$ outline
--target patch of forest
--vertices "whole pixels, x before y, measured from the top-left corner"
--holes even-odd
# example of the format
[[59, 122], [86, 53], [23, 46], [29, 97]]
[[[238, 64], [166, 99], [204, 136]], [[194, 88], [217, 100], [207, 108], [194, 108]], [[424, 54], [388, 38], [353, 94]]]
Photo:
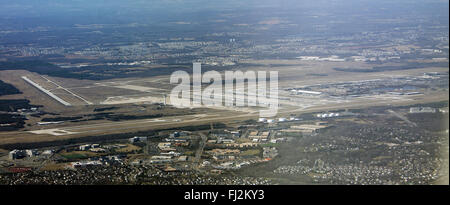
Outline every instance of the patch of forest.
[[0, 80], [0, 96], [5, 95], [17, 94], [21, 94], [22, 92], [17, 89], [17, 88], [12, 85], [8, 83], [3, 82], [5, 81]]

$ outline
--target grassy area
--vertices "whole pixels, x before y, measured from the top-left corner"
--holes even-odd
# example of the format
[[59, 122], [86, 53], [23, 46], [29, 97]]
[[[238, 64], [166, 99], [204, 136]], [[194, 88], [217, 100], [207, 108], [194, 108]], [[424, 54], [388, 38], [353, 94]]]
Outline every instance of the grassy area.
[[135, 145], [129, 144], [127, 144], [127, 147], [121, 148], [116, 150], [116, 152], [125, 153], [134, 152], [132, 151], [137, 151], [141, 150], [141, 148]]
[[69, 160], [82, 159], [94, 156], [98, 156], [99, 154], [91, 152], [85, 151], [76, 151], [67, 153], [61, 153], [60, 155], [65, 158]]
[[260, 144], [261, 147], [278, 147], [282, 144], [278, 143], [268, 143], [264, 144]]
[[44, 171], [51, 171], [62, 170], [66, 168], [64, 167], [68, 165], [68, 163], [50, 163], [52, 164], [47, 164], [42, 168], [41, 169], [42, 171], [46, 170]]
[[244, 151], [239, 154], [242, 156], [247, 156], [258, 155], [260, 154], [260, 150], [258, 149], [250, 149], [245, 151]]
[[0, 149], [0, 154], [7, 154], [8, 152], [8, 151], [4, 149]]
[[84, 154], [74, 153], [69, 153], [71, 154], [66, 154], [60, 155], [63, 157], [69, 160], [78, 159], [87, 158], [88, 156]]
[[183, 154], [189, 156], [194, 156], [194, 152], [192, 151], [187, 151]]

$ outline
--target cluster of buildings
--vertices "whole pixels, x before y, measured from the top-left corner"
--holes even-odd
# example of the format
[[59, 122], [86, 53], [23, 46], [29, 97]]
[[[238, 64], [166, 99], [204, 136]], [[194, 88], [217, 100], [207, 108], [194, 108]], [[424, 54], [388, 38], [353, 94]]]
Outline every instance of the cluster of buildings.
[[264, 147], [263, 150], [263, 158], [270, 159], [271, 159], [277, 156], [278, 155], [278, 151], [276, 147]]
[[11, 151], [10, 151], [8, 155], [8, 158], [11, 160], [19, 159], [27, 157], [35, 157], [39, 155], [48, 156], [54, 153], [54, 151], [52, 150], [45, 150], [41, 152], [35, 149], [31, 149], [21, 150], [15, 149]]
[[104, 164], [103, 163], [97, 160], [95, 161], [82, 161], [74, 162], [70, 163], [70, 167], [75, 168], [73, 169], [87, 168], [95, 166], [99, 166]]
[[258, 122], [267, 123], [281, 122], [298, 121], [301, 119], [299, 118], [293, 117], [287, 118], [281, 117], [277, 119], [274, 119], [260, 118], [259, 117]]
[[[232, 143], [226, 144], [226, 147], [229, 148], [251, 148], [256, 147], [260, 144], [259, 143], [249, 142], [246, 142], [242, 143]], [[213, 143], [214, 143], [214, 140], [209, 140], [211, 141], [207, 141]]]
[[269, 139], [270, 132], [268, 131], [259, 132], [257, 131], [251, 131], [248, 136], [248, 138], [252, 140], [252, 142], [267, 142]]
[[[184, 147], [189, 146], [190, 142], [186, 139], [176, 138], [168, 137], [170, 138], [166, 138], [166, 142], [161, 142], [157, 144], [157, 147], [159, 151], [159, 155], [157, 155], [151, 156], [149, 163], [152, 164], [170, 163], [173, 162], [185, 162], [188, 160], [188, 156], [182, 154], [181, 152], [177, 151], [177, 147]], [[178, 137], [178, 134], [174, 135]]]
[[328, 118], [339, 117], [340, 115], [340, 113], [320, 113], [315, 115], [317, 116], [315, 117], [320, 118]]
[[409, 113], [435, 113], [436, 111], [436, 109], [435, 108], [427, 107], [411, 107]]
[[79, 148], [80, 151], [84, 151], [99, 152], [106, 152], [106, 149], [102, 148], [101, 148], [99, 144], [83, 144], [85, 145], [80, 145]]
[[[382, 97], [405, 96], [419, 95], [425, 93], [429, 87], [433, 87], [445, 90], [448, 86], [448, 74], [443, 72], [435, 73], [430, 72], [423, 75], [407, 76], [395, 76], [388, 78], [364, 80], [333, 83], [327, 83], [311, 85], [301, 87], [287, 88], [284, 91], [290, 95], [302, 95], [302, 97], [317, 99], [347, 100], [351, 98], [363, 97], [367, 96], [384, 98]], [[295, 103], [295, 96], [294, 96], [289, 99]], [[393, 67], [392, 69], [401, 69], [399, 68]]]
[[18, 159], [26, 157], [33, 157], [37, 155], [38, 154], [36, 150], [13, 150], [9, 152], [9, 158], [13, 160], [14, 159]]
[[240, 150], [238, 149], [214, 149], [205, 153], [210, 154], [215, 161], [233, 160], [236, 159], [236, 154], [237, 156], [240, 152]]
[[[201, 163], [203, 168], [210, 171], [217, 170], [240, 169], [242, 167], [257, 163], [263, 163], [269, 161], [278, 156], [278, 150], [274, 144], [288, 141], [286, 137], [280, 136], [279, 127], [274, 127], [267, 124], [260, 124], [259, 127], [246, 126], [239, 128], [241, 130], [235, 131], [229, 131], [227, 130], [219, 132], [215, 131], [209, 135], [210, 140], [207, 140], [207, 150], [205, 151], [206, 155], [201, 158], [206, 159]], [[301, 119], [295, 117], [287, 118], [280, 117], [276, 120], [279, 125], [286, 126], [300, 120]], [[258, 122], [271, 122], [272, 119], [259, 118]], [[208, 170], [212, 168], [213, 170]]]

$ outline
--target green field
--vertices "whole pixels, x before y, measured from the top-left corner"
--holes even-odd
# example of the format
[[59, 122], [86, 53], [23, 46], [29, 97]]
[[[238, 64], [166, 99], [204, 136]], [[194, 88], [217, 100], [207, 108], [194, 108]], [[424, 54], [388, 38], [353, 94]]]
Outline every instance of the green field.
[[88, 156], [88, 155], [77, 153], [71, 153], [62, 155], [61, 156], [69, 160], [80, 159], [87, 158]]

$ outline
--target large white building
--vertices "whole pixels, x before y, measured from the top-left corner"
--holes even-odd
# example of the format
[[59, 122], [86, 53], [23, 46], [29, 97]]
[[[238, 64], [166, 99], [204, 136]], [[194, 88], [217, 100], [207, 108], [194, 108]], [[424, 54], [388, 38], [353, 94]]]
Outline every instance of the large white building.
[[21, 158], [26, 157], [27, 153], [23, 150], [15, 150], [17, 149], [13, 150], [10, 152], [9, 153], [9, 159], [11, 159], [12, 160]]

